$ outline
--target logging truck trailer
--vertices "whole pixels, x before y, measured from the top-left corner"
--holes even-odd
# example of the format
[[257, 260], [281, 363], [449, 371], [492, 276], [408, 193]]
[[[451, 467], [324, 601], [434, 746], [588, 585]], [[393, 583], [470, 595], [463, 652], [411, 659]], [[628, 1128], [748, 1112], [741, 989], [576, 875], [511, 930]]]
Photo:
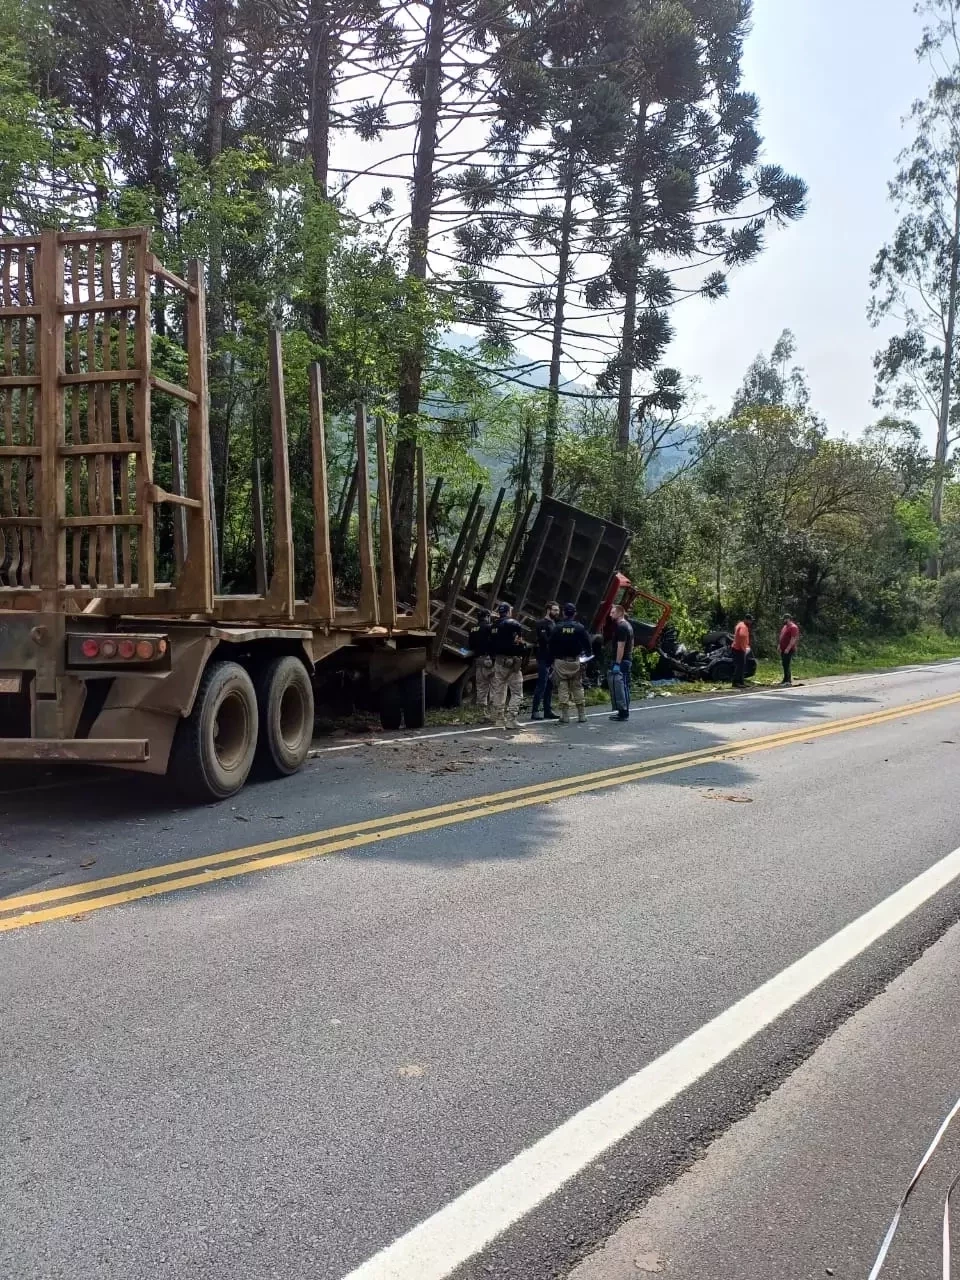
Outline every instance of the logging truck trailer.
[[486, 562], [505, 494], [501, 488], [485, 524], [481, 485], [475, 490], [446, 571], [430, 608], [434, 635], [427, 681], [433, 700], [457, 703], [462, 699], [471, 669], [469, 634], [481, 609], [495, 610], [498, 601], [507, 600], [530, 638], [550, 601], [573, 602], [581, 619], [596, 638], [609, 639], [611, 609], [618, 604], [630, 613], [639, 598], [654, 606], [657, 618], [651, 623], [633, 622], [637, 645], [655, 651], [672, 612], [669, 604], [637, 588], [620, 569], [631, 538], [628, 529], [552, 497], [541, 500], [535, 511], [533, 499], [517, 511], [492, 580], [483, 581]]
[[[312, 591], [302, 600], [295, 593], [290, 477], [280, 335], [270, 334], [271, 546], [263, 536], [262, 491], [255, 487], [252, 517], [258, 556], [257, 588], [252, 595], [221, 594], [216, 588], [216, 528], [211, 479], [204, 285], [199, 264], [191, 263], [186, 281], [163, 268], [149, 251], [147, 230], [132, 228], [0, 240], [0, 761], [91, 762], [170, 776], [186, 796], [199, 802], [226, 798], [241, 789], [253, 769], [274, 776], [294, 773], [308, 757], [318, 705], [377, 705], [386, 727], [419, 726], [424, 718], [424, 673], [430, 629], [423, 456], [418, 459], [416, 601], [401, 613], [396, 602], [385, 431], [380, 421], [375, 428], [376, 521], [373, 517], [366, 414], [357, 406], [355, 483], [361, 586], [347, 608], [336, 601], [329, 532], [329, 510], [320, 371], [311, 370]], [[185, 313], [186, 375], [176, 384], [151, 372], [152, 320], [177, 306]]]

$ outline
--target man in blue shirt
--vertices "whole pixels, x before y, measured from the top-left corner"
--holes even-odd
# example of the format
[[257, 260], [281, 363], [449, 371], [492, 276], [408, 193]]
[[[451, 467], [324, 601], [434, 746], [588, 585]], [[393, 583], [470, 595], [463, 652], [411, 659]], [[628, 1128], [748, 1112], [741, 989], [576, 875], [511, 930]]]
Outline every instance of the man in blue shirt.
[[550, 648], [551, 638], [560, 615], [560, 606], [555, 600], [548, 604], [544, 617], [536, 623], [536, 650], [538, 675], [532, 702], [531, 720], [555, 720], [559, 718], [552, 712], [552, 664]]

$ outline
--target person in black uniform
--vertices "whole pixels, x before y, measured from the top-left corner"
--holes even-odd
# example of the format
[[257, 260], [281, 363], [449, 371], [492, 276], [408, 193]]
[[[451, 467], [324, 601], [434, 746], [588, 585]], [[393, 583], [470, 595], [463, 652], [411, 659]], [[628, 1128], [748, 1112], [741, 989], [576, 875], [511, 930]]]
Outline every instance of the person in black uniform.
[[528, 648], [523, 639], [522, 625], [512, 616], [512, 606], [505, 602], [499, 605], [497, 621], [492, 628], [492, 646], [494, 661], [492, 700], [498, 723], [501, 727], [518, 728], [517, 714], [523, 693], [523, 664]]
[[491, 616], [489, 610], [483, 609], [478, 612], [476, 626], [468, 634], [468, 645], [473, 657], [476, 706], [483, 712], [485, 719], [492, 720], [492, 689], [494, 665], [492, 646]]
[[569, 724], [569, 707], [571, 700], [576, 705], [579, 724], [586, 721], [585, 702], [580, 656], [590, 656], [592, 652], [590, 636], [585, 627], [576, 620], [576, 609], [574, 603], [567, 603], [564, 607], [562, 621], [555, 626], [550, 639], [550, 655], [553, 661], [554, 677], [557, 687], [561, 724]]
[[536, 623], [536, 651], [538, 674], [532, 702], [531, 720], [555, 720], [559, 718], [553, 713], [551, 703], [553, 687], [550, 648], [551, 638], [560, 615], [560, 605], [552, 600], [548, 605], [544, 616]]
[[615, 714], [609, 718], [613, 720], [622, 721], [629, 719], [630, 697], [630, 689], [632, 673], [632, 656], [634, 644], [634, 634], [632, 626], [623, 608], [615, 605], [610, 612], [613, 625], [612, 651], [613, 661], [610, 672], [615, 675], [619, 673], [623, 683], [625, 706], [621, 708], [614, 707]]

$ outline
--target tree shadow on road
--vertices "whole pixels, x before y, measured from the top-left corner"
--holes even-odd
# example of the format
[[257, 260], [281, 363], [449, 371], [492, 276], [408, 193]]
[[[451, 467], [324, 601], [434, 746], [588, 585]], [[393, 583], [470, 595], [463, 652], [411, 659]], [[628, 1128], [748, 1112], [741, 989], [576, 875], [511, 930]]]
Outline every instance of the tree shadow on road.
[[[840, 719], [836, 707], [879, 708], [877, 697], [811, 691], [807, 693], [637, 704], [629, 725], [617, 726], [596, 715], [584, 726], [525, 728], [516, 736], [497, 732], [369, 743], [348, 754], [332, 753], [314, 761], [296, 778], [251, 785], [231, 801], [205, 808], [178, 808], [162, 779], [110, 770], [85, 770], [80, 777], [63, 770], [5, 769], [0, 802], [0, 896], [10, 896], [50, 882], [51, 887], [260, 843], [287, 839], [341, 824], [476, 799], [528, 786], [553, 785], [597, 771], [688, 752], [713, 751], [739, 740]], [[366, 857], [423, 860], [456, 867], [469, 860], [522, 859], [537, 855], [538, 845], [527, 838], [535, 806], [508, 809], [510, 838], [485, 845], [469, 833], [473, 823], [458, 822], [410, 837], [392, 837], [360, 850]], [[661, 775], [660, 779], [680, 788], [711, 788], [733, 794], [752, 779], [747, 767], [726, 761]], [[597, 814], [616, 813], [616, 788], [580, 793], [604, 798]]]

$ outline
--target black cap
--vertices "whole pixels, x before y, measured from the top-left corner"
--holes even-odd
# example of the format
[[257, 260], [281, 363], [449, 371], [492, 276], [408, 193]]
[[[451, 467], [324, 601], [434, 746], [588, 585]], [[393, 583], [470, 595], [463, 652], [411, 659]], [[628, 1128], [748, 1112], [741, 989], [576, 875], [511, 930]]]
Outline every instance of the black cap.
[[576, 608], [575, 604], [571, 602], [567, 602], [563, 607], [563, 613], [566, 618], [573, 618], [576, 614]]
[[480, 609], [477, 616], [479, 622], [485, 622], [490, 620], [491, 615], [489, 609]]
[[511, 605], [507, 602], [501, 602], [498, 608], [498, 613], [500, 617], [505, 617], [511, 612]]

